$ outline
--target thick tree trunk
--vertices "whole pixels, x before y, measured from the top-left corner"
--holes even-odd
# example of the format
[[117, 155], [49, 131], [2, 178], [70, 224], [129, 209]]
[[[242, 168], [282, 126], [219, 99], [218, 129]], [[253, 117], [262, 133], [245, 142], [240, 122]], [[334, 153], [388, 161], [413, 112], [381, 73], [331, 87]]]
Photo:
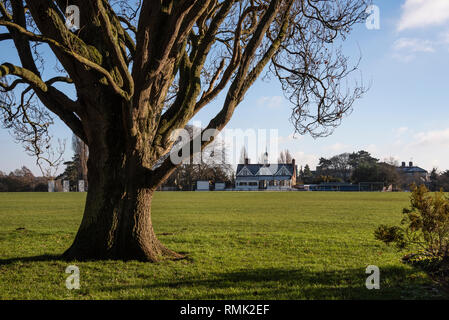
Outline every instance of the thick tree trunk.
[[64, 258], [77, 260], [96, 259], [112, 259], [150, 261], [155, 262], [165, 257], [170, 258], [181, 258], [182, 256], [166, 248], [159, 242], [153, 229], [151, 218], [151, 204], [154, 190], [139, 186], [139, 179], [136, 175], [138, 170], [124, 179], [120, 179], [121, 174], [118, 172], [124, 168], [106, 168], [96, 171], [89, 167], [89, 187], [83, 219], [73, 244], [64, 254]]
[[[154, 189], [147, 186], [146, 175], [148, 171], [143, 164], [145, 153], [151, 151], [147, 148], [139, 148], [137, 144], [131, 146], [130, 139], [117, 124], [121, 124], [120, 119], [98, 119], [97, 123], [89, 125], [89, 148], [88, 171], [88, 191], [83, 219], [73, 244], [64, 254], [64, 258], [77, 260], [104, 259], [137, 260], [154, 262], [164, 258], [178, 259], [183, 256], [166, 248], [159, 242], [153, 229], [151, 218], [151, 205]], [[111, 112], [110, 116], [115, 117], [121, 113]]]
[[64, 254], [64, 258], [77, 260], [102, 259], [137, 260], [154, 262], [164, 258], [181, 258], [182, 256], [166, 248], [159, 242], [153, 229], [151, 218], [151, 204], [154, 191], [141, 186], [139, 176], [139, 170], [112, 166], [101, 168], [89, 166], [89, 186], [83, 219], [73, 244]]

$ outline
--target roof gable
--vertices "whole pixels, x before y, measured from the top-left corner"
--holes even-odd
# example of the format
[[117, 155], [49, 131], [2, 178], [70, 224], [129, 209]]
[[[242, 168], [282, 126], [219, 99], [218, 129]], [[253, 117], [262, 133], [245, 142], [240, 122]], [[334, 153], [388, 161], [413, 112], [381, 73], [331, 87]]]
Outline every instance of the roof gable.
[[237, 174], [237, 176], [252, 176], [253, 174], [245, 165]]
[[286, 165], [282, 165], [279, 170], [275, 173], [275, 175], [280, 176], [291, 176], [292, 174], [293, 173], [289, 171], [285, 166]]

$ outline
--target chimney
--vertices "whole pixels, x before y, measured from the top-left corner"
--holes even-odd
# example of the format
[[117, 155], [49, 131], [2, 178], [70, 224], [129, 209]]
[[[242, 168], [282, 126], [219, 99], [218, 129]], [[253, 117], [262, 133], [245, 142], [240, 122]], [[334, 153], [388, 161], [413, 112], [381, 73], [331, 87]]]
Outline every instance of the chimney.
[[244, 160], [244, 164], [247, 165], [249, 164], [249, 158], [245, 158]]
[[405, 167], [406, 166], [406, 162], [402, 162], [402, 167]]
[[409, 163], [409, 167], [413, 167], [413, 162], [411, 160]]

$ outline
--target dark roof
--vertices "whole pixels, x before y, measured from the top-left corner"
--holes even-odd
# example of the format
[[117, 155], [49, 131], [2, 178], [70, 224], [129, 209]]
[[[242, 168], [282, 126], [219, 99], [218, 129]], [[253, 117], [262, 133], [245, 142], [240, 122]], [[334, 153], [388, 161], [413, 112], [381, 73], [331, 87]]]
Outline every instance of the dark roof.
[[403, 172], [406, 173], [429, 173], [426, 170], [417, 166], [400, 166], [402, 167], [397, 167], [398, 170]]
[[[266, 165], [262, 164], [238, 164], [236, 172], [236, 177], [243, 177], [256, 176], [260, 169], [260, 172], [258, 176], [273, 176], [277, 173], [281, 176], [292, 176], [294, 171], [293, 164], [270, 164]], [[249, 170], [252, 175], [238, 175], [245, 166]], [[283, 168], [287, 169], [288, 174], [284, 174], [286, 173]]]

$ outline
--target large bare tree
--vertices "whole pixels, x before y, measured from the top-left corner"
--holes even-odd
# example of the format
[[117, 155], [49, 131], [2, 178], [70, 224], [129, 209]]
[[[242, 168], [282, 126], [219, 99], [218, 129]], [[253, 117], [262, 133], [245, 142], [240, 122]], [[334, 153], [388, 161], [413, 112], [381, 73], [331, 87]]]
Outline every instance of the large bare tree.
[[[156, 239], [151, 220], [151, 202], [154, 191], [178, 166], [166, 156], [174, 142], [173, 133], [177, 128], [184, 128], [190, 119], [219, 95], [224, 96], [224, 103], [204, 129], [223, 129], [249, 89], [264, 71], [278, 78], [293, 106], [292, 123], [299, 134], [328, 135], [363, 92], [363, 88], [356, 84], [350, 88], [343, 81], [354, 69], [337, 45], [363, 17], [366, 7], [366, 0], [176, 0], [109, 1], [103, 0], [82, 1], [78, 0], [0, 0], [0, 40], [16, 46], [17, 58], [2, 53], [0, 71], [2, 93], [1, 106], [5, 122], [20, 121], [28, 125], [32, 145], [39, 150], [39, 139], [48, 127], [47, 117], [52, 114], [60, 118], [89, 148], [88, 173], [89, 188], [82, 222], [72, 245], [64, 254], [68, 259], [136, 259], [146, 261], [156, 261], [162, 258], [178, 258], [183, 257], [165, 247]], [[65, 15], [68, 4], [80, 7], [80, 29], [67, 29]], [[53, 63], [52, 54], [58, 62], [56, 77], [46, 78], [42, 68]], [[71, 86], [77, 94], [73, 97], [64, 88]], [[212, 138], [200, 142], [203, 148]]]

